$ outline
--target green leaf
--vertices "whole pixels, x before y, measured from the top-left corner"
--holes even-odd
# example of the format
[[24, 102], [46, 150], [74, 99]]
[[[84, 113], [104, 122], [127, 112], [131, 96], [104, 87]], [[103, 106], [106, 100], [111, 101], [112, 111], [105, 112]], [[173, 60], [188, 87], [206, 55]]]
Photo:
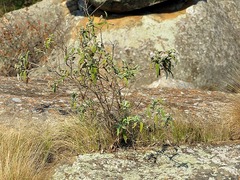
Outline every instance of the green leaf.
[[127, 137], [126, 133], [123, 134], [123, 138], [125, 142], [126, 144], [127, 142], [128, 137]]
[[128, 128], [125, 126], [120, 127], [125, 130]]
[[142, 132], [144, 124], [142, 123], [144, 122], [140, 122], [140, 127], [139, 131]]
[[96, 67], [92, 67], [91, 70], [91, 76], [92, 80], [96, 85], [97, 78], [98, 68]]
[[28, 64], [28, 60], [29, 52], [28, 50], [23, 61], [24, 65], [24, 68], [27, 68]]
[[160, 113], [161, 111], [161, 115], [163, 118], [167, 116], [166, 115], [165, 111], [161, 109]]
[[26, 81], [28, 77], [27, 72], [28, 71], [23, 71], [21, 74], [22, 80], [25, 81]]
[[147, 117], [150, 118], [151, 116], [150, 106], [149, 108], [148, 106], [147, 111]]
[[126, 119], [125, 117], [122, 121], [122, 124], [127, 124], [128, 120], [128, 116]]
[[132, 127], [133, 130], [137, 125], [137, 122], [135, 122]]
[[155, 65], [156, 74], [158, 78], [160, 75], [160, 66], [157, 62]]
[[117, 136], [119, 136], [120, 132], [120, 127], [118, 127], [117, 130]]
[[56, 93], [57, 87], [57, 83], [54, 83], [53, 86], [53, 92]]
[[92, 53], [95, 54], [97, 50], [97, 48], [94, 44], [91, 48]]
[[79, 65], [82, 65], [83, 64], [85, 59], [85, 55], [83, 54], [80, 55], [79, 63], [78, 61]]

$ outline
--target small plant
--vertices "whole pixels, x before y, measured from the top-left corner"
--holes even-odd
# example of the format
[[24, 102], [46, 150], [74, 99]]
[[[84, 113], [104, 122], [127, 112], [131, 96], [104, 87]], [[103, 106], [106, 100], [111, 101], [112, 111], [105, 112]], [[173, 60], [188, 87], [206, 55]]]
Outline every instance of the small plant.
[[[100, 124], [105, 126], [107, 130], [112, 132], [113, 137], [117, 136], [117, 142], [131, 143], [134, 142], [137, 132], [141, 132], [143, 128], [143, 123], [139, 116], [131, 114], [130, 102], [127, 101], [126, 97], [122, 92], [128, 88], [129, 84], [134, 78], [139, 67], [133, 65], [128, 62], [123, 60], [116, 62], [114, 59], [114, 46], [108, 51], [103, 42], [101, 34], [102, 27], [108, 23], [101, 17], [98, 23], [94, 22], [94, 18], [88, 15], [88, 22], [85, 27], [80, 29], [79, 43], [79, 47], [69, 48], [65, 49], [64, 65], [59, 66], [56, 72], [60, 78], [54, 83], [53, 88], [54, 92], [56, 92], [58, 86], [65, 81], [72, 82], [78, 87], [79, 91], [72, 94], [72, 98], [71, 105], [74, 110], [79, 112], [81, 116], [85, 116], [84, 113], [90, 113], [87, 115], [93, 119], [98, 118]], [[172, 60], [176, 60], [174, 49], [166, 52], [157, 52], [151, 57], [152, 61], [158, 69], [157, 74], [159, 77], [161, 70], [165, 71], [166, 75], [172, 74]], [[166, 121], [166, 125], [169, 120], [161, 110], [161, 119]], [[101, 37], [97, 38], [97, 33], [99, 33]], [[167, 58], [163, 55], [167, 53]]]
[[165, 73], [167, 78], [170, 73], [173, 77], [172, 69], [174, 66], [173, 67], [173, 62], [176, 62], [176, 50], [172, 49], [171, 50], [165, 51], [156, 51], [149, 56], [151, 56], [151, 60], [154, 65], [157, 77], [159, 77], [161, 74], [162, 69]]
[[23, 82], [28, 83], [29, 78], [28, 74], [29, 75], [29, 50], [25, 55], [21, 55], [19, 58], [19, 60], [18, 64], [15, 64], [15, 68], [17, 71], [19, 77]]
[[146, 117], [154, 122], [154, 129], [156, 129], [156, 126], [160, 125], [161, 127], [165, 127], [169, 126], [172, 122], [172, 120], [173, 120], [171, 116], [165, 112], [162, 106], [163, 103], [162, 100], [153, 100], [149, 106], [148, 107], [146, 111], [147, 116]]
[[165, 112], [165, 111], [163, 108], [163, 102], [160, 100], [153, 100], [149, 106], [147, 107], [146, 114], [146, 118], [148, 122], [148, 124], [147, 128], [150, 133], [149, 134], [151, 139], [156, 139], [158, 138], [154, 136], [162, 136], [162, 139], [166, 139], [171, 130], [173, 124], [173, 120], [172, 116]]
[[[135, 115], [136, 116], [130, 116], [128, 112], [124, 113], [128, 116], [124, 117], [122, 120], [121, 119], [117, 125], [117, 137], [118, 135], [119, 139], [123, 139], [126, 144], [132, 144], [135, 142], [132, 142], [136, 139], [136, 135], [140, 132], [141, 133], [143, 129], [143, 125], [144, 125], [142, 121], [139, 116]], [[122, 106], [122, 110], [125, 111], [129, 111], [130, 107], [130, 103], [127, 101], [123, 101]]]
[[[35, 64], [34, 63], [29, 61], [29, 51], [28, 51], [22, 55], [20, 55], [18, 59], [18, 63], [15, 64], [15, 70], [16, 68], [18, 78], [22, 80], [23, 82], [28, 83], [29, 79], [29, 73], [33, 65], [37, 66], [39, 65]], [[51, 47], [54, 42], [53, 37], [53, 35], [50, 35], [46, 40], [44, 43], [44, 49], [39, 49], [36, 47], [35, 46], [34, 53], [39, 54], [43, 54], [47, 53], [47, 52]]]
[[[135, 134], [134, 130], [136, 130], [136, 127], [139, 126], [139, 130], [136, 131], [141, 133], [143, 128], [143, 122], [141, 121], [139, 116], [129, 116], [120, 121], [120, 122], [117, 127], [117, 135], [119, 138], [119, 139], [123, 138], [123, 139], [126, 144], [128, 143], [128, 139], [130, 139], [130, 141], [133, 141], [134, 140], [136, 135]], [[131, 142], [131, 143], [132, 144], [134, 142]]]

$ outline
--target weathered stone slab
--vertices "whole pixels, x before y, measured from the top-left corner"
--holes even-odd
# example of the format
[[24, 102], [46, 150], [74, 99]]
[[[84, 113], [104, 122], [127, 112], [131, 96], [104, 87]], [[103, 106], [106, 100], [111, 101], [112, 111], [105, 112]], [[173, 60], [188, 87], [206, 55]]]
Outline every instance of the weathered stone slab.
[[153, 151], [124, 151], [111, 154], [99, 154], [99, 153], [79, 155], [76, 160], [72, 165], [63, 165], [57, 169], [53, 177], [54, 180], [77, 179], [129, 179], [140, 180], [163, 179], [238, 179], [240, 174], [240, 162], [239, 155], [240, 145], [232, 145], [228, 146], [217, 147], [211, 146], [206, 147], [202, 146], [192, 147], [187, 147], [183, 146], [175, 148], [171, 147], [165, 149], [161, 148]]

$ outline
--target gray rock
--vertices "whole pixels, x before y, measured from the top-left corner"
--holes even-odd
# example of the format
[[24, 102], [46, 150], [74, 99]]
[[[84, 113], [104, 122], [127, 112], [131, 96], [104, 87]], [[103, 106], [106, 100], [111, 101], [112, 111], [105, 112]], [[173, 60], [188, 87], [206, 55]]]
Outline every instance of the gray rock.
[[221, 90], [225, 88], [226, 84], [230, 82], [232, 78], [238, 78], [233, 74], [240, 71], [240, 40], [239, 36], [240, 32], [240, 5], [239, 0], [212, 0], [204, 1], [197, 0], [190, 1], [185, 10], [177, 10], [172, 12], [153, 14], [149, 14], [136, 17], [128, 17], [120, 18], [121, 22], [116, 18], [110, 22], [118, 26], [103, 33], [103, 38], [110, 46], [113, 42], [115, 46], [115, 58], [128, 60], [140, 66], [140, 73], [137, 86], [146, 86], [157, 80], [154, 71], [150, 69], [150, 62], [149, 55], [152, 50], [168, 50], [173, 48], [177, 50], [179, 54], [178, 62], [173, 72], [175, 78], [189, 83], [193, 83], [195, 87], [205, 88], [203, 89]]
[[142, 1], [136, 0], [89, 0], [89, 2], [95, 6], [97, 8], [107, 11], [112, 12], [116, 12], [120, 13], [121, 12], [125, 12], [134, 10], [139, 9], [153, 5], [166, 1], [167, 0], [140, 0]]
[[178, 34], [175, 40], [175, 46], [181, 57], [181, 61], [177, 67], [175, 73], [178, 78], [193, 82], [200, 87], [205, 87], [213, 89], [217, 89], [222, 88], [223, 84], [229, 83], [229, 79], [238, 77], [232, 77], [235, 72], [239, 72], [240, 66], [240, 40], [239, 36], [240, 32], [240, 7], [239, 0], [209, 0], [206, 2], [200, 2], [196, 5], [188, 8], [186, 16], [176, 24], [178, 27]]
[[144, 152], [138, 151], [125, 151], [112, 154], [99, 154], [99, 153], [79, 155], [76, 161], [71, 165], [63, 165], [58, 168], [53, 176], [52, 180], [77, 179], [132, 179], [136, 180], [145, 179], [147, 180], [152, 179], [237, 179], [240, 174], [239, 165], [240, 161], [239, 156], [239, 151], [240, 145], [231, 145], [233, 146], [207, 147], [200, 146], [196, 147], [181, 147], [177, 148], [169, 147], [165, 150], [161, 148], [157, 150]]
[[[78, 6], [77, 1], [69, 0], [43, 0], [31, 6], [7, 13], [0, 19], [0, 48], [1, 46], [0, 55], [0, 75], [9, 76], [13, 76], [17, 75], [15, 67], [16, 62], [18, 61], [16, 57], [20, 56], [19, 52], [26, 52], [26, 50], [31, 51], [30, 54], [39, 54], [30, 50], [31, 49], [38, 48], [37, 44], [40, 44], [45, 41], [47, 36], [55, 35], [53, 36], [58, 38], [62, 44], [65, 39], [65, 34], [72, 25], [71, 23], [77, 24], [74, 20], [75, 15], [81, 16], [84, 13], [78, 10]], [[35, 56], [35, 58], [30, 58], [31, 63], [37, 64], [44, 59], [38, 57], [40, 56]], [[61, 55], [62, 50], [58, 50], [57, 54], [59, 59], [63, 57], [62, 53]], [[37, 71], [46, 73], [47, 68], [44, 66], [42, 71], [39, 67]], [[29, 49], [25, 49], [23, 45], [19, 45], [21, 41], [24, 44], [28, 44]], [[49, 54], [48, 56], [52, 63], [55, 57]], [[8, 38], [5, 37], [6, 32], [12, 35]], [[35, 29], [36, 27], [36, 32], [30, 28], [33, 24]], [[10, 53], [5, 58], [6, 52]], [[40, 73], [35, 73], [37, 77]], [[10, 39], [14, 36], [14, 40]], [[32, 25], [25, 25], [29, 23]], [[15, 27], [18, 27], [17, 31]], [[15, 50], [19, 48], [19, 51]], [[11, 46], [8, 44], [13, 44]]]
[[[140, 72], [137, 79], [136, 86], [147, 86], [154, 87], [158, 86], [177, 87], [198, 87], [206, 89], [218, 89], [222, 90], [225, 86], [226, 82], [230, 82], [231, 78], [240, 79], [239, 70], [240, 62], [240, 40], [239, 36], [240, 32], [240, 0], [210, 0], [206, 1], [200, 0], [189, 0], [184, 4], [183, 0], [174, 3], [162, 6], [166, 3], [160, 3], [159, 8], [157, 4], [157, 12], [151, 13], [151, 8], [148, 13], [135, 16], [128, 16], [114, 15], [114, 17], [109, 16], [109, 29], [103, 29], [102, 34], [103, 40], [111, 47], [113, 43], [115, 47], [114, 55], [116, 60], [124, 59], [132, 62], [140, 66]], [[77, 4], [60, 3], [54, 0], [49, 1], [43, 0], [43, 1], [29, 8], [27, 12], [31, 17], [35, 18], [44, 19], [44, 23], [51, 24], [57, 21], [57, 17], [51, 14], [60, 14], [63, 16], [62, 25], [56, 30], [63, 32], [67, 29], [65, 46], [69, 47], [79, 45], [77, 41], [79, 27], [82, 26], [85, 20], [83, 16], [74, 16]], [[179, 54], [179, 61], [175, 66], [173, 73], [176, 81], [171, 81], [164, 83], [153, 83], [158, 81], [155, 75], [154, 70], [150, 68], [150, 52], [156, 50], [166, 50], [175, 48]], [[55, 68], [62, 59], [63, 55], [62, 50], [56, 49], [52, 54], [48, 56], [48, 66]], [[20, 13], [26, 13], [25, 11], [21, 10], [11, 13], [12, 19], [18, 19]], [[238, 76], [233, 77], [234, 72], [238, 72]], [[0, 69], [7, 69], [1, 65], [0, 61]], [[45, 70], [42, 71], [38, 71], [43, 75]], [[72, 8], [74, 12], [69, 12]], [[34, 75], [34, 71], [30, 74]]]

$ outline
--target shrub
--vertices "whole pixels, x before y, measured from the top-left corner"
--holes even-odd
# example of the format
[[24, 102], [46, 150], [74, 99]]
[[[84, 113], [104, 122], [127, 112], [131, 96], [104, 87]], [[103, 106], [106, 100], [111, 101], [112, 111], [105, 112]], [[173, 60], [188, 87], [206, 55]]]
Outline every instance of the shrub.
[[[102, 39], [98, 40], [97, 38], [96, 31], [101, 31], [102, 26], [107, 22], [102, 19], [99, 23], [94, 23], [94, 19], [90, 16], [86, 27], [80, 29], [80, 46], [77, 48], [68, 49], [65, 58], [64, 57], [65, 66], [59, 67], [57, 71], [56, 71], [61, 78], [57, 81], [56, 81], [53, 87], [54, 91], [55, 91], [59, 83], [66, 80], [73, 82], [77, 85], [79, 91], [72, 96], [73, 101], [72, 104], [76, 110], [83, 113], [92, 109], [92, 118], [99, 117], [99, 123], [104, 125], [110, 132], [111, 130], [113, 136], [116, 136], [116, 125], [122, 120], [129, 116], [129, 112], [127, 107], [123, 105], [126, 99], [123, 94], [123, 90], [127, 87], [130, 80], [134, 77], [137, 70], [137, 66], [133, 66], [125, 61], [115, 62], [113, 58], [113, 53], [108, 52], [105, 47]], [[124, 130], [117, 134], [121, 137], [124, 133]]]
[[[69, 48], [65, 51], [64, 65], [59, 66], [56, 72], [60, 78], [53, 84], [53, 89], [55, 93], [59, 85], [65, 81], [72, 82], [78, 87], [79, 91], [72, 94], [72, 100], [71, 104], [74, 110], [78, 112], [83, 116], [90, 111], [90, 119], [98, 118], [100, 124], [106, 127], [106, 128], [116, 139], [117, 144], [133, 144], [138, 132], [141, 132], [143, 128], [143, 124], [142, 119], [131, 111], [131, 102], [127, 101], [126, 92], [129, 87], [129, 85], [134, 79], [138, 69], [139, 68], [126, 61], [122, 60], [118, 62], [114, 60], [114, 44], [112, 50], [108, 51], [104, 44], [101, 34], [102, 27], [107, 24], [103, 18], [97, 23], [94, 22], [94, 18], [88, 15], [88, 22], [85, 27], [81, 28], [79, 39], [79, 47]], [[167, 52], [167, 57], [157, 52], [152, 56], [152, 60], [155, 65], [159, 67], [157, 76], [162, 70], [166, 72], [166, 74], [171, 73], [172, 64], [171, 61], [175, 58], [174, 54], [176, 52], [172, 50]], [[97, 38], [97, 33], [100, 33], [100, 38]]]

